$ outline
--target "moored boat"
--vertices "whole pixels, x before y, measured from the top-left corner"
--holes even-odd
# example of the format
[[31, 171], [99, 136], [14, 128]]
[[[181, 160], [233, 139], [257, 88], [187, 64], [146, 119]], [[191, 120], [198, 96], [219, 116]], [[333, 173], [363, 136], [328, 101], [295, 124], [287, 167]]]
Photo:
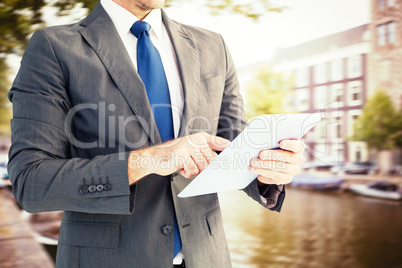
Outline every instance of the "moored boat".
[[7, 172], [7, 168], [6, 163], [0, 163], [0, 188], [8, 187], [11, 186], [10, 180]]
[[294, 176], [290, 186], [295, 187], [315, 190], [336, 190], [340, 189], [342, 184], [345, 180], [335, 177], [319, 177], [313, 176], [306, 174], [301, 174]]
[[23, 211], [22, 216], [32, 227], [35, 239], [38, 242], [45, 245], [57, 245], [58, 241], [59, 231], [62, 219], [63, 213], [62, 211], [58, 211], [35, 213], [30, 213]]
[[377, 198], [395, 200], [402, 200], [402, 190], [398, 188], [399, 187], [395, 184], [388, 182], [373, 182], [375, 183], [364, 184], [366, 185], [358, 184], [351, 184], [348, 189], [357, 194]]

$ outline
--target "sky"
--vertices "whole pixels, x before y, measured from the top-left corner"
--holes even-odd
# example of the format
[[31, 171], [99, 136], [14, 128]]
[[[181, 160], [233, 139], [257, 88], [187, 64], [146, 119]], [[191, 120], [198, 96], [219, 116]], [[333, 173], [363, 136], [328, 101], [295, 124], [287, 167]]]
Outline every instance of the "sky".
[[220, 33], [224, 38], [229, 48], [237, 66], [242, 66], [265, 60], [269, 60], [277, 48], [291, 46], [344, 30], [368, 23], [370, 19], [370, 0], [279, 0], [274, 2], [289, 8], [281, 13], [267, 13], [257, 22], [239, 15], [230, 14], [215, 17], [210, 15], [208, 9], [201, 6], [205, 0], [197, 4], [181, 1], [180, 5], [169, 8], [166, 12], [171, 18], [183, 23], [201, 27]]
[[[190, 1], [182, 0], [175, 0], [174, 5], [165, 10], [169, 17], [179, 22], [211, 30], [222, 35], [231, 53], [237, 67], [245, 66], [270, 59], [278, 48], [291, 46], [361, 25], [369, 22], [370, 16], [370, 0], [272, 0], [287, 9], [281, 13], [266, 13], [258, 21], [254, 21], [241, 15], [225, 12], [218, 16], [212, 16], [209, 9], [204, 6], [207, 0]], [[49, 25], [66, 24], [83, 17], [86, 11], [78, 8], [73, 12], [74, 17], [56, 18], [53, 9], [47, 9], [44, 15]], [[20, 59], [16, 57], [11, 57], [9, 62], [15, 72], [18, 68]]]

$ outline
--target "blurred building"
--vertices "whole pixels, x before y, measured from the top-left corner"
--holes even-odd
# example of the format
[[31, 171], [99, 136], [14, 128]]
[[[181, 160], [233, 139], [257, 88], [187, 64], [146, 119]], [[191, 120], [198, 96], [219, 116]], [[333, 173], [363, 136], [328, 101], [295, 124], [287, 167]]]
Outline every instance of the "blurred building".
[[[397, 109], [402, 108], [402, 0], [371, 0], [371, 19], [370, 23], [291, 47], [278, 50], [273, 59], [273, 63], [261, 62], [238, 69], [240, 82], [243, 93], [247, 99], [247, 82], [255, 79], [255, 74], [257, 70], [269, 64], [274, 66], [276, 72], [282, 73], [296, 82], [284, 102], [284, 110], [288, 112], [313, 112], [320, 110], [327, 120], [308, 133], [304, 140], [309, 149], [308, 160], [314, 160], [318, 159], [325, 163], [335, 164], [337, 162], [365, 161], [370, 159], [366, 145], [362, 142], [352, 142], [349, 138], [353, 136], [354, 123], [362, 113], [362, 109], [367, 99], [377, 90], [383, 90], [389, 94]], [[394, 150], [381, 152], [378, 159], [382, 171], [389, 171], [392, 167], [402, 162], [402, 151]]]
[[288, 76], [295, 78], [295, 86], [284, 103], [285, 109], [289, 112], [313, 112], [320, 110], [327, 120], [318, 126], [304, 139], [310, 150], [310, 160], [314, 159], [313, 155], [318, 159], [331, 162], [340, 161], [361, 161], [369, 159], [365, 144], [361, 142], [352, 142], [348, 138], [352, 136], [354, 123], [361, 113], [364, 104], [367, 98], [367, 66], [368, 56], [371, 50], [370, 45], [370, 25], [364, 25], [295, 46], [279, 50], [274, 58], [276, 71], [284, 73]]
[[[372, 52], [369, 57], [369, 95], [380, 89], [388, 93], [393, 101], [396, 109], [402, 108], [402, 17], [402, 0], [371, 0], [371, 20], [370, 29], [373, 37], [371, 41]], [[385, 151], [381, 152], [378, 160], [383, 171], [390, 171], [394, 166], [402, 165], [402, 154], [401, 150], [394, 149], [393, 151]]]
[[371, 17], [372, 21], [370, 25], [370, 30], [372, 33], [371, 45], [372, 49], [369, 59], [369, 95], [379, 89], [386, 91], [394, 102], [396, 108], [402, 107], [402, 35], [400, 34], [402, 31], [402, 0], [371, 0]]

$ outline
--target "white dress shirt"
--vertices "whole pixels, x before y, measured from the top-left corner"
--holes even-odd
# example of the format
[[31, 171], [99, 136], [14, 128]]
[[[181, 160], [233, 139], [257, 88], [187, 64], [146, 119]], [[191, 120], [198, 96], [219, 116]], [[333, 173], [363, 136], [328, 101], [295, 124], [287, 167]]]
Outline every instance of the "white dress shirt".
[[[153, 44], [159, 52], [165, 72], [169, 88], [172, 110], [174, 130], [174, 134], [177, 139], [178, 136], [184, 103], [184, 99], [181, 81], [176, 58], [175, 52], [165, 27], [162, 21], [161, 9], [154, 9], [142, 20], [151, 25], [150, 38]], [[127, 10], [111, 0], [101, 0], [101, 4], [111, 18], [134, 66], [137, 70], [137, 60], [136, 53], [137, 39], [130, 31], [130, 29], [135, 22], [139, 19]]]
[[[154, 9], [142, 20], [151, 25], [150, 38], [160, 55], [168, 83], [171, 101], [174, 130], [174, 134], [177, 139], [178, 135], [184, 103], [184, 97], [175, 53], [174, 49], [162, 20], [161, 9]], [[113, 22], [120, 37], [136, 70], [137, 68], [137, 58], [136, 54], [137, 38], [131, 33], [130, 29], [134, 23], [139, 20], [133, 14], [111, 0], [101, 0], [101, 4]], [[181, 264], [184, 257], [182, 251], [173, 259], [173, 264]]]

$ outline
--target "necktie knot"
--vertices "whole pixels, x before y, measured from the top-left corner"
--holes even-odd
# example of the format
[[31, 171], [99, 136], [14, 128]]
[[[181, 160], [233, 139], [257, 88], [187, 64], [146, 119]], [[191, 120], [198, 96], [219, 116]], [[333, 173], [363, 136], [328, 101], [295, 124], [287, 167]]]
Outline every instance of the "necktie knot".
[[130, 30], [134, 36], [138, 38], [140, 34], [144, 32], [148, 32], [151, 28], [151, 27], [147, 22], [141, 21], [136, 21], [132, 26], [130, 29]]

